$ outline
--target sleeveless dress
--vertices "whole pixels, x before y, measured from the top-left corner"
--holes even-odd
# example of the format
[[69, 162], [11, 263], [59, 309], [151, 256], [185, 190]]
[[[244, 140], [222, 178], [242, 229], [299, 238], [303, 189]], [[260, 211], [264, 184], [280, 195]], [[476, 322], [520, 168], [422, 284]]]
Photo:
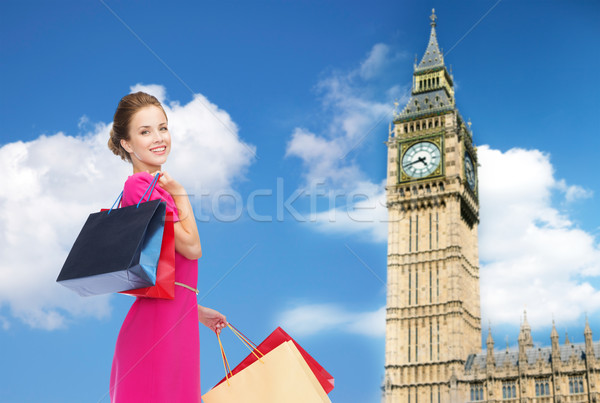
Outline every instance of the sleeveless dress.
[[[166, 403], [170, 402], [183, 403], [200, 403], [200, 387], [199, 327], [196, 296], [193, 291], [176, 285], [174, 300], [143, 298], [136, 298], [127, 315], [119, 332], [112, 365], [110, 381], [110, 395], [112, 403]], [[153, 178], [149, 173], [143, 172], [130, 176], [124, 186], [122, 205], [127, 206], [137, 203]], [[175, 280], [196, 289], [198, 275], [197, 260], [189, 260], [176, 251], [175, 264]], [[173, 211], [175, 221], [179, 220], [175, 204], [170, 194], [156, 185], [150, 200], [161, 199], [167, 203], [167, 211]]]

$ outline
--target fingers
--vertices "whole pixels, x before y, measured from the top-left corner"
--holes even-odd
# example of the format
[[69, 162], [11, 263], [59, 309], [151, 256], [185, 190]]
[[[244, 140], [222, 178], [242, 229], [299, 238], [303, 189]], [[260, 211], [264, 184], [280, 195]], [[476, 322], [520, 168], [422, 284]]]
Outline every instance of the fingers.
[[216, 324], [215, 325], [212, 330], [215, 331], [216, 334], [220, 334], [221, 330], [225, 328], [227, 326], [226, 322], [220, 322]]

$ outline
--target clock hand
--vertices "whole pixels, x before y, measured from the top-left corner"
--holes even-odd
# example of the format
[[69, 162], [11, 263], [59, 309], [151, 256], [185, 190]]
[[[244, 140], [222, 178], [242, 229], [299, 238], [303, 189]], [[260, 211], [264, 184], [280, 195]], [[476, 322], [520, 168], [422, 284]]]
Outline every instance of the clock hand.
[[418, 162], [422, 162], [424, 165], [428, 165], [427, 164], [425, 157], [421, 157], [416, 160], [404, 165], [404, 169], [405, 168], [414, 164]]

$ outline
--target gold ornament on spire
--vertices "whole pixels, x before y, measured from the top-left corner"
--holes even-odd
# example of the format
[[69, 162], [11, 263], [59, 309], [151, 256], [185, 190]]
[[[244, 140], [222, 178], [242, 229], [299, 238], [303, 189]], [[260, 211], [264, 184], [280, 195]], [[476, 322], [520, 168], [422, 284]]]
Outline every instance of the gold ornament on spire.
[[432, 8], [432, 15], [430, 17], [431, 22], [431, 26], [434, 27], [436, 26], [436, 22], [437, 16], [435, 14], [435, 10], [436, 9]]

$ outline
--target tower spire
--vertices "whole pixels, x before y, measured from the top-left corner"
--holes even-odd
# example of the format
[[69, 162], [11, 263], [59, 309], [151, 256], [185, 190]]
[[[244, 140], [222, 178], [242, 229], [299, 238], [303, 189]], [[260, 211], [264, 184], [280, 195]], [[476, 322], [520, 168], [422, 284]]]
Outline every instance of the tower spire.
[[437, 21], [437, 17], [433, 8], [432, 11], [432, 15], [430, 16], [431, 24], [431, 30], [429, 42], [425, 53], [421, 61], [417, 66], [416, 71], [420, 71], [433, 69], [443, 67], [444, 63], [443, 56], [440, 50], [438, 45], [436, 32]]

